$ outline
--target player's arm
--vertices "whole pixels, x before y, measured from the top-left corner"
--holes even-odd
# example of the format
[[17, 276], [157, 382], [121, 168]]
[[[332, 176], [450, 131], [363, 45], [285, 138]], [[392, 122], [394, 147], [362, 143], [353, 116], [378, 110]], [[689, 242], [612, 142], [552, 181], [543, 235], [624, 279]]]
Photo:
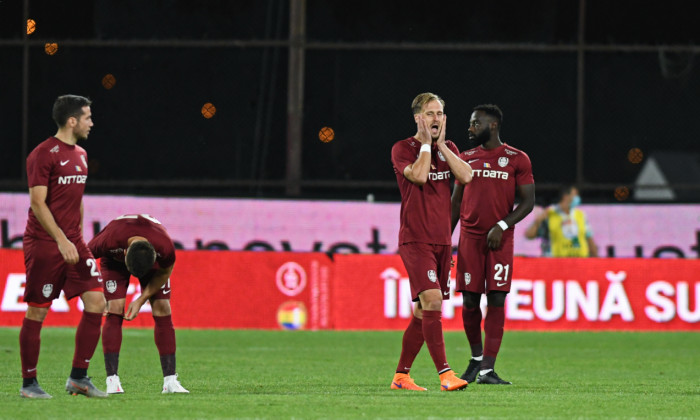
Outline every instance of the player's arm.
[[128, 307], [124, 318], [127, 320], [133, 320], [138, 314], [142, 306], [165, 285], [173, 271], [174, 264], [171, 266], [157, 270], [153, 275], [147, 286], [143, 289], [141, 295], [132, 301]]
[[507, 227], [511, 227], [524, 218], [531, 212], [534, 207], [535, 199], [535, 188], [534, 184], [518, 185], [517, 190], [521, 199], [520, 202], [513, 211], [491, 228], [487, 236], [487, 241], [489, 248], [496, 249], [500, 247], [501, 243], [502, 235], [505, 229], [501, 227], [500, 222], [505, 222]]
[[65, 262], [72, 264], [76, 264], [79, 260], [78, 252], [74, 244], [68, 240], [65, 234], [57, 224], [54, 217], [46, 203], [46, 199], [48, 191], [48, 186], [37, 185], [29, 188], [30, 204], [32, 211], [41, 225], [48, 234], [56, 241], [59, 251], [63, 257]]
[[453, 232], [456, 226], [460, 219], [461, 204], [463, 196], [464, 189], [465, 185], [459, 182], [455, 182], [451, 199], [451, 232]]
[[471, 166], [460, 158], [447, 146], [445, 138], [446, 138], [446, 124], [447, 116], [443, 115], [443, 122], [437, 143], [438, 149], [441, 152], [449, 166], [455, 178], [463, 184], [469, 183], [472, 178], [472, 170]]

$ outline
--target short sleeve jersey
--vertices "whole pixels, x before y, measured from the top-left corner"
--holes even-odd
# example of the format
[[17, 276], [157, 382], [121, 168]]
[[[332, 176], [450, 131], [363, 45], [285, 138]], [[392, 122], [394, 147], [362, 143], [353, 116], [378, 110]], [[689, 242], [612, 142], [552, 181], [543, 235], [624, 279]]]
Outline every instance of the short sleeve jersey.
[[[392, 148], [392, 162], [402, 199], [400, 213], [399, 244], [416, 242], [440, 245], [451, 245], [451, 206], [450, 202], [451, 192], [451, 171], [445, 158], [436, 145], [432, 144], [431, 157], [431, 165], [427, 182], [422, 186], [415, 185], [404, 176], [404, 169], [415, 162], [420, 152], [421, 143], [413, 136], [404, 140], [398, 141]], [[452, 141], [446, 141], [447, 147], [458, 156], [459, 151]]]
[[[58, 225], [69, 240], [74, 241], [82, 238], [80, 209], [88, 173], [87, 154], [83, 148], [77, 145], [69, 145], [54, 137], [50, 137], [35, 148], [29, 155], [26, 162], [29, 189], [36, 186], [47, 186], [46, 203]], [[43, 240], [53, 240], [42, 226], [30, 208], [28, 212], [28, 219], [25, 234], [30, 237]]]
[[473, 178], [471, 182], [465, 185], [460, 211], [461, 229], [465, 234], [484, 235], [499, 221], [508, 215], [513, 209], [515, 200], [516, 186], [534, 184], [534, 179], [530, 160], [526, 153], [508, 145], [504, 144], [494, 149], [487, 150], [479, 146], [461, 153], [460, 157], [468, 163], [473, 168]]
[[87, 244], [95, 258], [108, 258], [120, 262], [124, 262], [124, 252], [127, 248], [129, 237], [140, 236], [146, 238], [153, 246], [157, 254], [153, 268], [166, 268], [172, 266], [175, 262], [175, 248], [172, 240], [163, 226], [158, 220], [148, 215], [122, 215], [109, 223]]

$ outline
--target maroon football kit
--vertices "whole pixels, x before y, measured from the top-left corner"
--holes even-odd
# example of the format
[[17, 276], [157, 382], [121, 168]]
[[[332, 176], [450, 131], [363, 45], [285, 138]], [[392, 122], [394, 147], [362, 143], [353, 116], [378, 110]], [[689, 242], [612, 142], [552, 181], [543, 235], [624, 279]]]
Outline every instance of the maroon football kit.
[[530, 159], [525, 152], [504, 144], [488, 151], [480, 146], [461, 153], [460, 157], [473, 168], [473, 180], [465, 185], [460, 211], [460, 233], [456, 283], [456, 290], [480, 293], [495, 290], [509, 292], [511, 283], [513, 262], [513, 226], [504, 231], [500, 248], [493, 250], [489, 250], [486, 239], [489, 230], [513, 210], [517, 186], [534, 183]]
[[[451, 263], [451, 201], [451, 170], [444, 156], [435, 143], [432, 144], [430, 156], [431, 160], [427, 181], [424, 185], [418, 186], [407, 179], [404, 174], [404, 169], [418, 159], [422, 145], [414, 136], [394, 144], [392, 151], [392, 161], [402, 199], [400, 214], [399, 252], [408, 275], [413, 301], [420, 301], [419, 295], [426, 290], [438, 289], [443, 296], [450, 296], [449, 277]], [[408, 374], [415, 358], [425, 341], [438, 374], [451, 372], [446, 356], [441, 318], [442, 314], [441, 310], [430, 310], [422, 308], [422, 318], [413, 316], [403, 336], [401, 353], [395, 374]], [[457, 156], [458, 150], [451, 141], [446, 141], [446, 146]]]
[[[435, 144], [431, 147], [431, 166], [427, 182], [422, 186], [415, 185], [404, 176], [404, 169], [415, 162], [420, 152], [421, 143], [413, 137], [395, 143], [392, 149], [392, 161], [402, 200], [400, 212], [399, 251], [409, 276], [413, 300], [417, 302], [419, 293], [428, 289], [440, 288], [444, 294], [449, 294], [449, 274], [451, 258], [451, 236], [450, 232], [451, 208], [450, 200], [451, 192], [451, 171], [444, 157]], [[458, 156], [458, 150], [452, 141], [446, 141], [446, 146]]]
[[[146, 214], [139, 215], [134, 214], [130, 215], [123, 215], [113, 220], [89, 242], [88, 246], [96, 258], [100, 258], [100, 267], [104, 281], [104, 291], [106, 300], [122, 299], [126, 297], [129, 281], [131, 275], [127, 269], [124, 260], [129, 238], [139, 236], [146, 238], [156, 251], [156, 260], [153, 267], [144, 277], [139, 279], [142, 288], [146, 287], [156, 269], [171, 267], [175, 262], [175, 248], [172, 240], [163, 226], [158, 220]], [[170, 299], [171, 293], [169, 280], [153, 297], [157, 299]]]
[[27, 282], [23, 299], [32, 306], [49, 307], [52, 300], [57, 298], [62, 290], [69, 299], [79, 295], [88, 290], [102, 290], [102, 280], [95, 260], [83, 240], [81, 226], [81, 204], [88, 172], [86, 151], [80, 146], [67, 144], [54, 137], [50, 137], [35, 148], [27, 158], [28, 187], [47, 186], [46, 203], [56, 223], [68, 238], [76, 247], [79, 254], [79, 262], [74, 265], [66, 264], [55, 242], [42, 226], [30, 207], [23, 242]]

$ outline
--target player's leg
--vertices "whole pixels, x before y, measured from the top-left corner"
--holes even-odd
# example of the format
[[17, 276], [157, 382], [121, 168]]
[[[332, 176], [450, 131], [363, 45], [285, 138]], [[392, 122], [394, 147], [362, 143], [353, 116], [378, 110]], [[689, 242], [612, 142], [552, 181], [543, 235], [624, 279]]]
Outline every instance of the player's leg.
[[122, 343], [122, 330], [126, 298], [131, 276], [124, 263], [118, 262], [108, 258], [100, 258], [100, 268], [103, 278], [103, 289], [107, 305], [106, 315], [102, 331], [102, 343], [106, 374], [107, 393], [124, 393], [118, 374], [120, 350]]
[[500, 249], [491, 251], [487, 257], [487, 313], [484, 322], [485, 337], [484, 346], [484, 358], [481, 364], [479, 375], [477, 382], [481, 384], [495, 384], [506, 385], [511, 383], [500, 378], [495, 371], [495, 363], [503, 338], [505, 319], [505, 300], [510, 288], [512, 276], [513, 252], [513, 236], [510, 232], [503, 237], [503, 243]]
[[25, 236], [23, 243], [25, 261], [26, 281], [24, 296], [24, 301], [29, 304], [20, 330], [19, 341], [23, 383], [20, 392], [21, 397], [47, 399], [52, 397], [40, 387], [37, 378], [37, 368], [41, 341], [40, 336], [43, 323], [53, 300], [59, 296], [65, 277], [65, 263], [54, 241], [41, 241]]
[[[392, 389], [398, 389], [420, 391], [425, 391], [426, 389], [415, 384], [409, 373], [413, 363], [422, 346], [424, 341], [422, 325], [422, 310], [419, 302], [417, 302], [414, 308], [413, 315], [403, 335], [401, 352], [394, 377], [390, 387]], [[413, 263], [420, 252], [413, 244], [399, 246], [399, 253], [409, 274], [410, 279], [413, 268]], [[417, 293], [412, 289], [412, 297], [417, 301]]]
[[477, 293], [464, 291], [462, 294], [463, 305], [462, 310], [463, 327], [469, 343], [471, 352], [471, 357], [467, 367], [461, 377], [471, 383], [475, 381], [478, 374], [483, 357], [483, 347], [481, 327], [482, 317], [482, 312], [479, 304], [481, 299], [481, 294]]
[[[102, 344], [106, 375], [106, 392], [110, 394], [116, 394], [125, 393], [118, 374], [120, 351], [123, 337], [122, 328], [124, 318], [125, 298], [120, 298], [107, 301], [105, 320], [102, 329]], [[128, 279], [124, 288], [128, 288]], [[108, 278], [105, 274], [105, 279]]]
[[66, 390], [73, 395], [81, 394], [86, 396], [103, 398], [109, 395], [96, 388], [92, 383], [87, 373], [90, 361], [93, 356], [100, 337], [102, 318], [105, 308], [105, 299], [103, 291], [103, 281], [96, 261], [85, 244], [81, 241], [75, 245], [80, 255], [78, 263], [68, 269], [66, 282], [64, 290], [68, 299], [79, 295], [85, 306], [75, 336], [75, 349], [71, 372], [66, 384]]
[[[445, 296], [449, 297], [450, 293], [449, 281], [452, 258], [452, 249], [451, 245], [443, 246], [433, 245], [433, 254], [435, 258], [438, 289], [429, 289], [420, 295], [427, 297], [438, 291], [440, 296], [435, 295], [431, 303], [425, 302], [429, 299], [420, 299], [423, 307], [424, 336], [430, 352], [439, 374], [442, 391], [452, 391], [465, 389], [469, 383], [457, 377], [447, 362], [442, 323], [442, 302]], [[426, 328], [430, 328], [431, 314], [426, 308], [432, 308], [433, 323], [432, 330]], [[428, 279], [432, 282], [431, 274], [428, 272]], [[429, 341], [433, 342], [432, 348]]]
[[172, 294], [169, 280], [150, 300], [154, 322], [154, 340], [159, 353], [162, 371], [164, 379], [163, 393], [190, 393], [179, 382], [176, 367], [176, 339], [174, 326], [172, 321], [170, 299]]
[[27, 309], [20, 331], [19, 340], [23, 383], [20, 393], [22, 397], [29, 398], [34, 398], [47, 399], [52, 397], [39, 386], [37, 378], [37, 369], [40, 346], [40, 335], [43, 321], [48, 313], [48, 306], [42, 307], [34, 307], [30, 305]]
[[477, 377], [483, 356], [483, 349], [481, 325], [482, 321], [482, 312], [480, 306], [481, 295], [485, 291], [484, 274], [484, 266], [487, 249], [485, 238], [472, 238], [462, 234], [459, 241], [456, 283], [456, 290], [462, 293], [463, 304], [462, 311], [463, 328], [471, 349], [471, 356], [468, 365], [461, 378], [473, 383]]

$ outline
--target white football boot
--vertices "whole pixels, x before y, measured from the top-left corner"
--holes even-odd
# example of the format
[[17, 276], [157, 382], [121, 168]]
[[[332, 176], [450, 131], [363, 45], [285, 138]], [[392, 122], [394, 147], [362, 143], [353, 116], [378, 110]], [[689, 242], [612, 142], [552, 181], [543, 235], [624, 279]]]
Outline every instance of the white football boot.
[[106, 392], [109, 394], [123, 394], [124, 391], [120, 382], [120, 379], [118, 375], [114, 375], [106, 377], [106, 386], [107, 384]]
[[164, 383], [162, 393], [189, 393], [189, 391], [183, 387], [179, 382], [177, 378], [177, 374], [164, 377]]

